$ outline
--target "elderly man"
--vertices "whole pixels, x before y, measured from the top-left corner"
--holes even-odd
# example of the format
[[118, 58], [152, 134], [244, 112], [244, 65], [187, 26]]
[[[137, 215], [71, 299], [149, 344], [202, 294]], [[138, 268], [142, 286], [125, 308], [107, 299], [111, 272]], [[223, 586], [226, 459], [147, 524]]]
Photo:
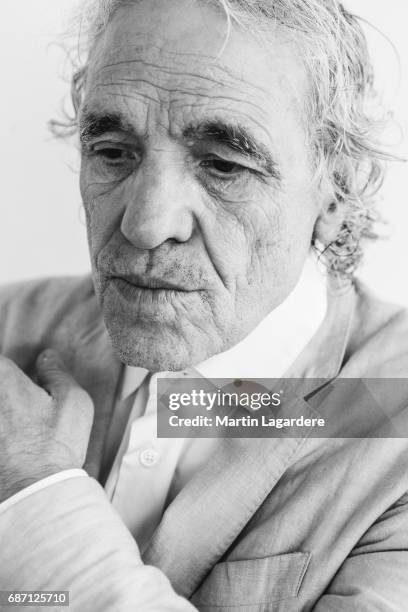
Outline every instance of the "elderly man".
[[[300, 610], [406, 610], [408, 599], [408, 446], [404, 438], [317, 438], [309, 429], [304, 435], [263, 439], [162, 439], [156, 437], [155, 387], [158, 376], [296, 377], [320, 379], [402, 377], [408, 368], [408, 323], [405, 311], [375, 300], [352, 276], [361, 255], [361, 240], [372, 231], [372, 198], [382, 178], [381, 153], [373, 144], [365, 104], [372, 84], [364, 38], [355, 19], [335, 0], [139, 0], [101, 0], [85, 4], [83, 26], [88, 28], [86, 64], [74, 76], [73, 97], [82, 148], [81, 189], [87, 220], [93, 279], [55, 279], [6, 287], [1, 293], [0, 474], [0, 589], [70, 590], [70, 605], [75, 611]], [[314, 389], [300, 405], [302, 414], [329, 413], [334, 404]], [[322, 273], [309, 260], [311, 251], [319, 251], [329, 271], [327, 296]], [[289, 403], [282, 415], [296, 416], [299, 404]], [[351, 403], [346, 398], [335, 406], [340, 412]]]

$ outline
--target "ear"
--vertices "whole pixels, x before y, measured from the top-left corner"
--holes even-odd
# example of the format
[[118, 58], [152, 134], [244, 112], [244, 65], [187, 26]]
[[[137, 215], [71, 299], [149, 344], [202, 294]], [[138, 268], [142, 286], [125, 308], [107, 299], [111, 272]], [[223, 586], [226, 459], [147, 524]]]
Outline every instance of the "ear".
[[339, 234], [345, 218], [344, 206], [333, 200], [328, 198], [323, 204], [320, 212], [315, 224], [314, 233], [314, 239], [325, 246], [335, 241]]

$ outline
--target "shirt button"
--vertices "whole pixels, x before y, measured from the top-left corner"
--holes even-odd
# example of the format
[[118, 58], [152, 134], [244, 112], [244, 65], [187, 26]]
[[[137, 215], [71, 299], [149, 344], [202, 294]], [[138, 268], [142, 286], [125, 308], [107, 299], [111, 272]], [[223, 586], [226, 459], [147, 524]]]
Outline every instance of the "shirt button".
[[155, 466], [158, 462], [160, 456], [158, 451], [152, 448], [149, 448], [142, 451], [139, 456], [139, 460], [141, 464], [145, 467], [151, 467]]

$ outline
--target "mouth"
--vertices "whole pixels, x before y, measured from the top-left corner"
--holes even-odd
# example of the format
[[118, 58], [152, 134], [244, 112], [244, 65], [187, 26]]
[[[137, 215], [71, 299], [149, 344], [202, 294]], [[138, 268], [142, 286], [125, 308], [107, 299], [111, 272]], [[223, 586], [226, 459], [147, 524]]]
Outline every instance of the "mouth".
[[114, 283], [115, 286], [118, 291], [127, 297], [134, 297], [142, 292], [144, 293], [158, 296], [160, 294], [191, 293], [196, 290], [187, 287], [182, 284], [173, 283], [161, 278], [135, 275], [122, 275], [120, 276], [111, 276], [109, 280]]

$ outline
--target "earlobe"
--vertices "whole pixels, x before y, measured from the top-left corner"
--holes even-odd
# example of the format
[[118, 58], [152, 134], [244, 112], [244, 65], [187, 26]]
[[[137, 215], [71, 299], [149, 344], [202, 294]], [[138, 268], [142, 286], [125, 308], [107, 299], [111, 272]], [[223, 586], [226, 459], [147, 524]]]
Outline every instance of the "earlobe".
[[314, 240], [326, 246], [335, 241], [341, 230], [344, 220], [344, 214], [343, 207], [338, 203], [332, 200], [324, 204], [320, 213], [316, 221], [314, 232]]

